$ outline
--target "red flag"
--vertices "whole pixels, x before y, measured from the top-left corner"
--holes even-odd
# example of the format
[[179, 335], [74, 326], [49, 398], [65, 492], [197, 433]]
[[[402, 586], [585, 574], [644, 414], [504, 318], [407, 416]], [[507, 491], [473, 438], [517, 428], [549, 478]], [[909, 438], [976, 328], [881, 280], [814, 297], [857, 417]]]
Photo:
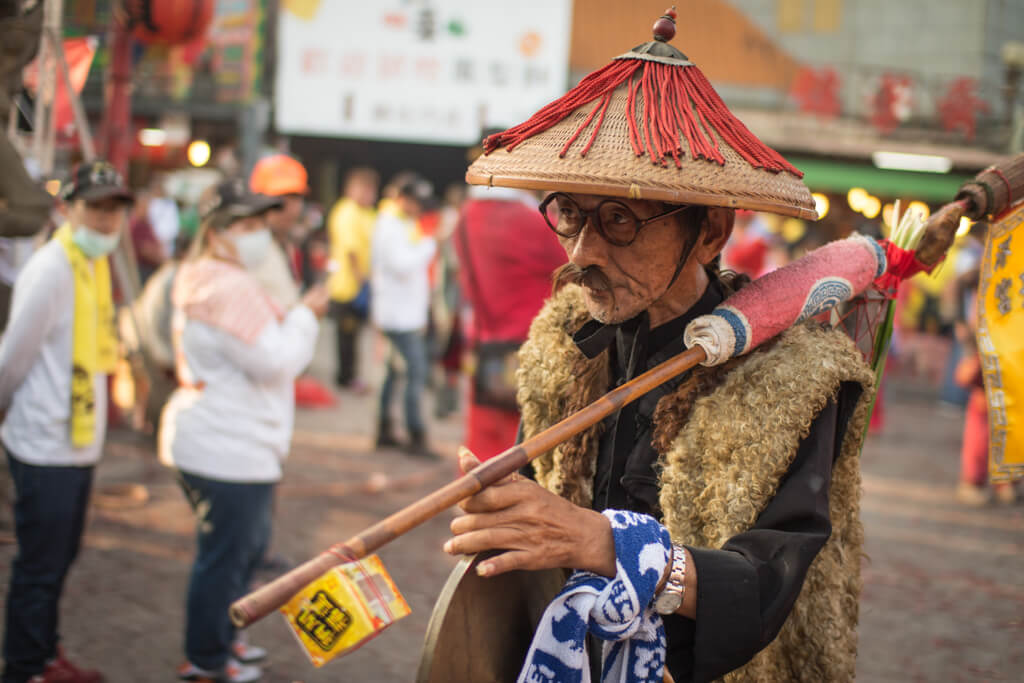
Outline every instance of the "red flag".
[[[63, 45], [71, 82], [76, 94], [80, 94], [86, 82], [96, 50], [96, 39], [91, 37], [65, 38]], [[74, 122], [73, 113], [63, 77], [54, 62], [44, 67], [53, 71], [56, 81], [54, 113], [57, 132], [65, 132]], [[24, 70], [24, 84], [37, 98], [40, 59], [38, 57]]]

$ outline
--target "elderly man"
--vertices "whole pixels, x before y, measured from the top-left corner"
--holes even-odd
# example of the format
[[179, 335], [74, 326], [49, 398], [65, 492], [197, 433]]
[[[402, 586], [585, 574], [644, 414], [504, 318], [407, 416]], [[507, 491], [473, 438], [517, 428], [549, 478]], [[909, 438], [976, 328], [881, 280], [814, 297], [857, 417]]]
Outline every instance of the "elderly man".
[[[485, 577], [517, 569], [571, 568], [576, 571], [537, 629], [520, 681], [578, 680], [587, 666], [596, 680], [661, 681], [666, 670], [676, 682], [712, 680], [853, 680], [861, 550], [857, 459], [873, 381], [863, 360], [842, 332], [801, 324], [751, 354], [714, 368], [701, 367], [668, 383], [531, 463], [528, 481], [517, 474], [467, 500], [444, 548], [452, 554], [504, 549], [478, 566]], [[567, 252], [568, 263], [558, 274], [555, 294], [537, 317], [520, 355], [521, 435], [529, 438], [605, 393], [685, 349], [682, 333], [689, 321], [714, 309], [743, 279], [719, 272], [719, 256], [732, 231], [735, 207], [812, 217], [813, 203], [799, 173], [735, 119], [691, 61], [667, 44], [664, 27], [654, 40], [620, 57], [524, 124], [485, 141], [489, 154], [477, 160], [466, 175], [471, 183], [549, 190], [539, 209]], [[473, 457], [462, 455], [463, 470], [475, 466]]]

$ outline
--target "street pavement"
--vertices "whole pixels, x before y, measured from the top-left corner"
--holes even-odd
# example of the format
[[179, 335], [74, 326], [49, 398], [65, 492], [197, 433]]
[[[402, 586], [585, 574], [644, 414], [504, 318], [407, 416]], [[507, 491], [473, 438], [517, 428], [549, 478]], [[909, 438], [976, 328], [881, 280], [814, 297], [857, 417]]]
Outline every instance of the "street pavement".
[[[913, 383], [890, 381], [884, 434], [870, 436], [863, 453], [863, 516], [867, 539], [857, 681], [1024, 681], [1024, 507], [971, 509], [958, 506], [952, 496], [957, 476], [962, 411], [938, 407], [928, 389]], [[110, 442], [97, 472], [96, 493], [84, 546], [68, 580], [61, 610], [61, 630], [66, 648], [80, 662], [103, 669], [111, 683], [173, 680], [182, 655], [184, 597], [194, 546], [194, 519], [171, 473], [159, 465], [149, 444], [119, 438]], [[376, 407], [373, 398], [340, 391], [336, 408], [298, 412], [293, 448], [276, 502], [273, 550], [300, 562], [449, 481], [455, 474], [454, 453], [462, 432], [459, 415], [435, 423], [431, 438], [442, 459], [434, 461], [371, 448]], [[273, 615], [251, 627], [251, 641], [271, 649], [263, 680], [272, 683], [335, 681], [406, 682], [414, 680], [431, 607], [455, 561], [440, 550], [453, 514], [448, 511], [385, 547], [379, 554], [414, 611], [356, 652], [316, 670], [307, 660], [279, 615]], [[0, 543], [0, 591], [6, 596], [8, 569], [16, 547]], [[312, 372], [323, 379], [331, 376], [329, 341], [324, 340]], [[149, 497], [145, 502], [114, 495], [122, 485], [141, 484]], [[381, 347], [369, 339], [364, 346], [367, 367], [380, 367]]]

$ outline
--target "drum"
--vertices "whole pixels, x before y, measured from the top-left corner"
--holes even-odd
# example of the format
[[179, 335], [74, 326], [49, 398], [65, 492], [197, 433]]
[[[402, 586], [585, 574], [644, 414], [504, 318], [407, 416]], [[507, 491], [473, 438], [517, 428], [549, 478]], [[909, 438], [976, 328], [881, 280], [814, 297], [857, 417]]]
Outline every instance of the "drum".
[[479, 577], [474, 567], [493, 552], [463, 558], [452, 571], [435, 605], [428, 627], [416, 681], [420, 683], [451, 683], [457, 681], [480, 683], [515, 683], [532, 640], [535, 629], [548, 605], [562, 588], [568, 576], [566, 570], [515, 571], [489, 578]]

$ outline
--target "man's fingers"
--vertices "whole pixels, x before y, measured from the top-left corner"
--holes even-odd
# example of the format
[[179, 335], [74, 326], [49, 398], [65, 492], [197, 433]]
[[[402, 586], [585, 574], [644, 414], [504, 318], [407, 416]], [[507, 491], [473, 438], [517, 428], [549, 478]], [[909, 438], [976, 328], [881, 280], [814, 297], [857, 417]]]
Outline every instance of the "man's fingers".
[[451, 534], [457, 535], [464, 534], [471, 531], [495, 527], [505, 526], [513, 521], [513, 515], [509, 514], [509, 508], [498, 512], [488, 513], [466, 514], [453, 519], [450, 525]]
[[[461, 473], [466, 474], [479, 466], [481, 462], [477, 456], [464, 446], [460, 446], [458, 450], [458, 462]], [[508, 483], [524, 480], [523, 476], [515, 472], [509, 475], [492, 485], [502, 485]]]
[[454, 555], [462, 554], [466, 555], [498, 548], [514, 548], [521, 545], [522, 533], [516, 529], [498, 527], [483, 529], [462, 534], [449, 539], [443, 546], [445, 552]]
[[522, 481], [496, 485], [486, 488], [458, 504], [467, 513], [480, 513], [495, 512], [512, 506], [524, 500], [529, 493], [527, 486], [536, 486]]
[[462, 474], [466, 474], [476, 467], [480, 465], [480, 461], [469, 449], [464, 446], [460, 446], [458, 450], [458, 455], [459, 467]]
[[529, 551], [517, 550], [512, 550], [492, 557], [478, 564], [476, 569], [479, 576], [492, 577], [510, 571], [520, 569], [528, 569], [532, 568], [532, 556]]

